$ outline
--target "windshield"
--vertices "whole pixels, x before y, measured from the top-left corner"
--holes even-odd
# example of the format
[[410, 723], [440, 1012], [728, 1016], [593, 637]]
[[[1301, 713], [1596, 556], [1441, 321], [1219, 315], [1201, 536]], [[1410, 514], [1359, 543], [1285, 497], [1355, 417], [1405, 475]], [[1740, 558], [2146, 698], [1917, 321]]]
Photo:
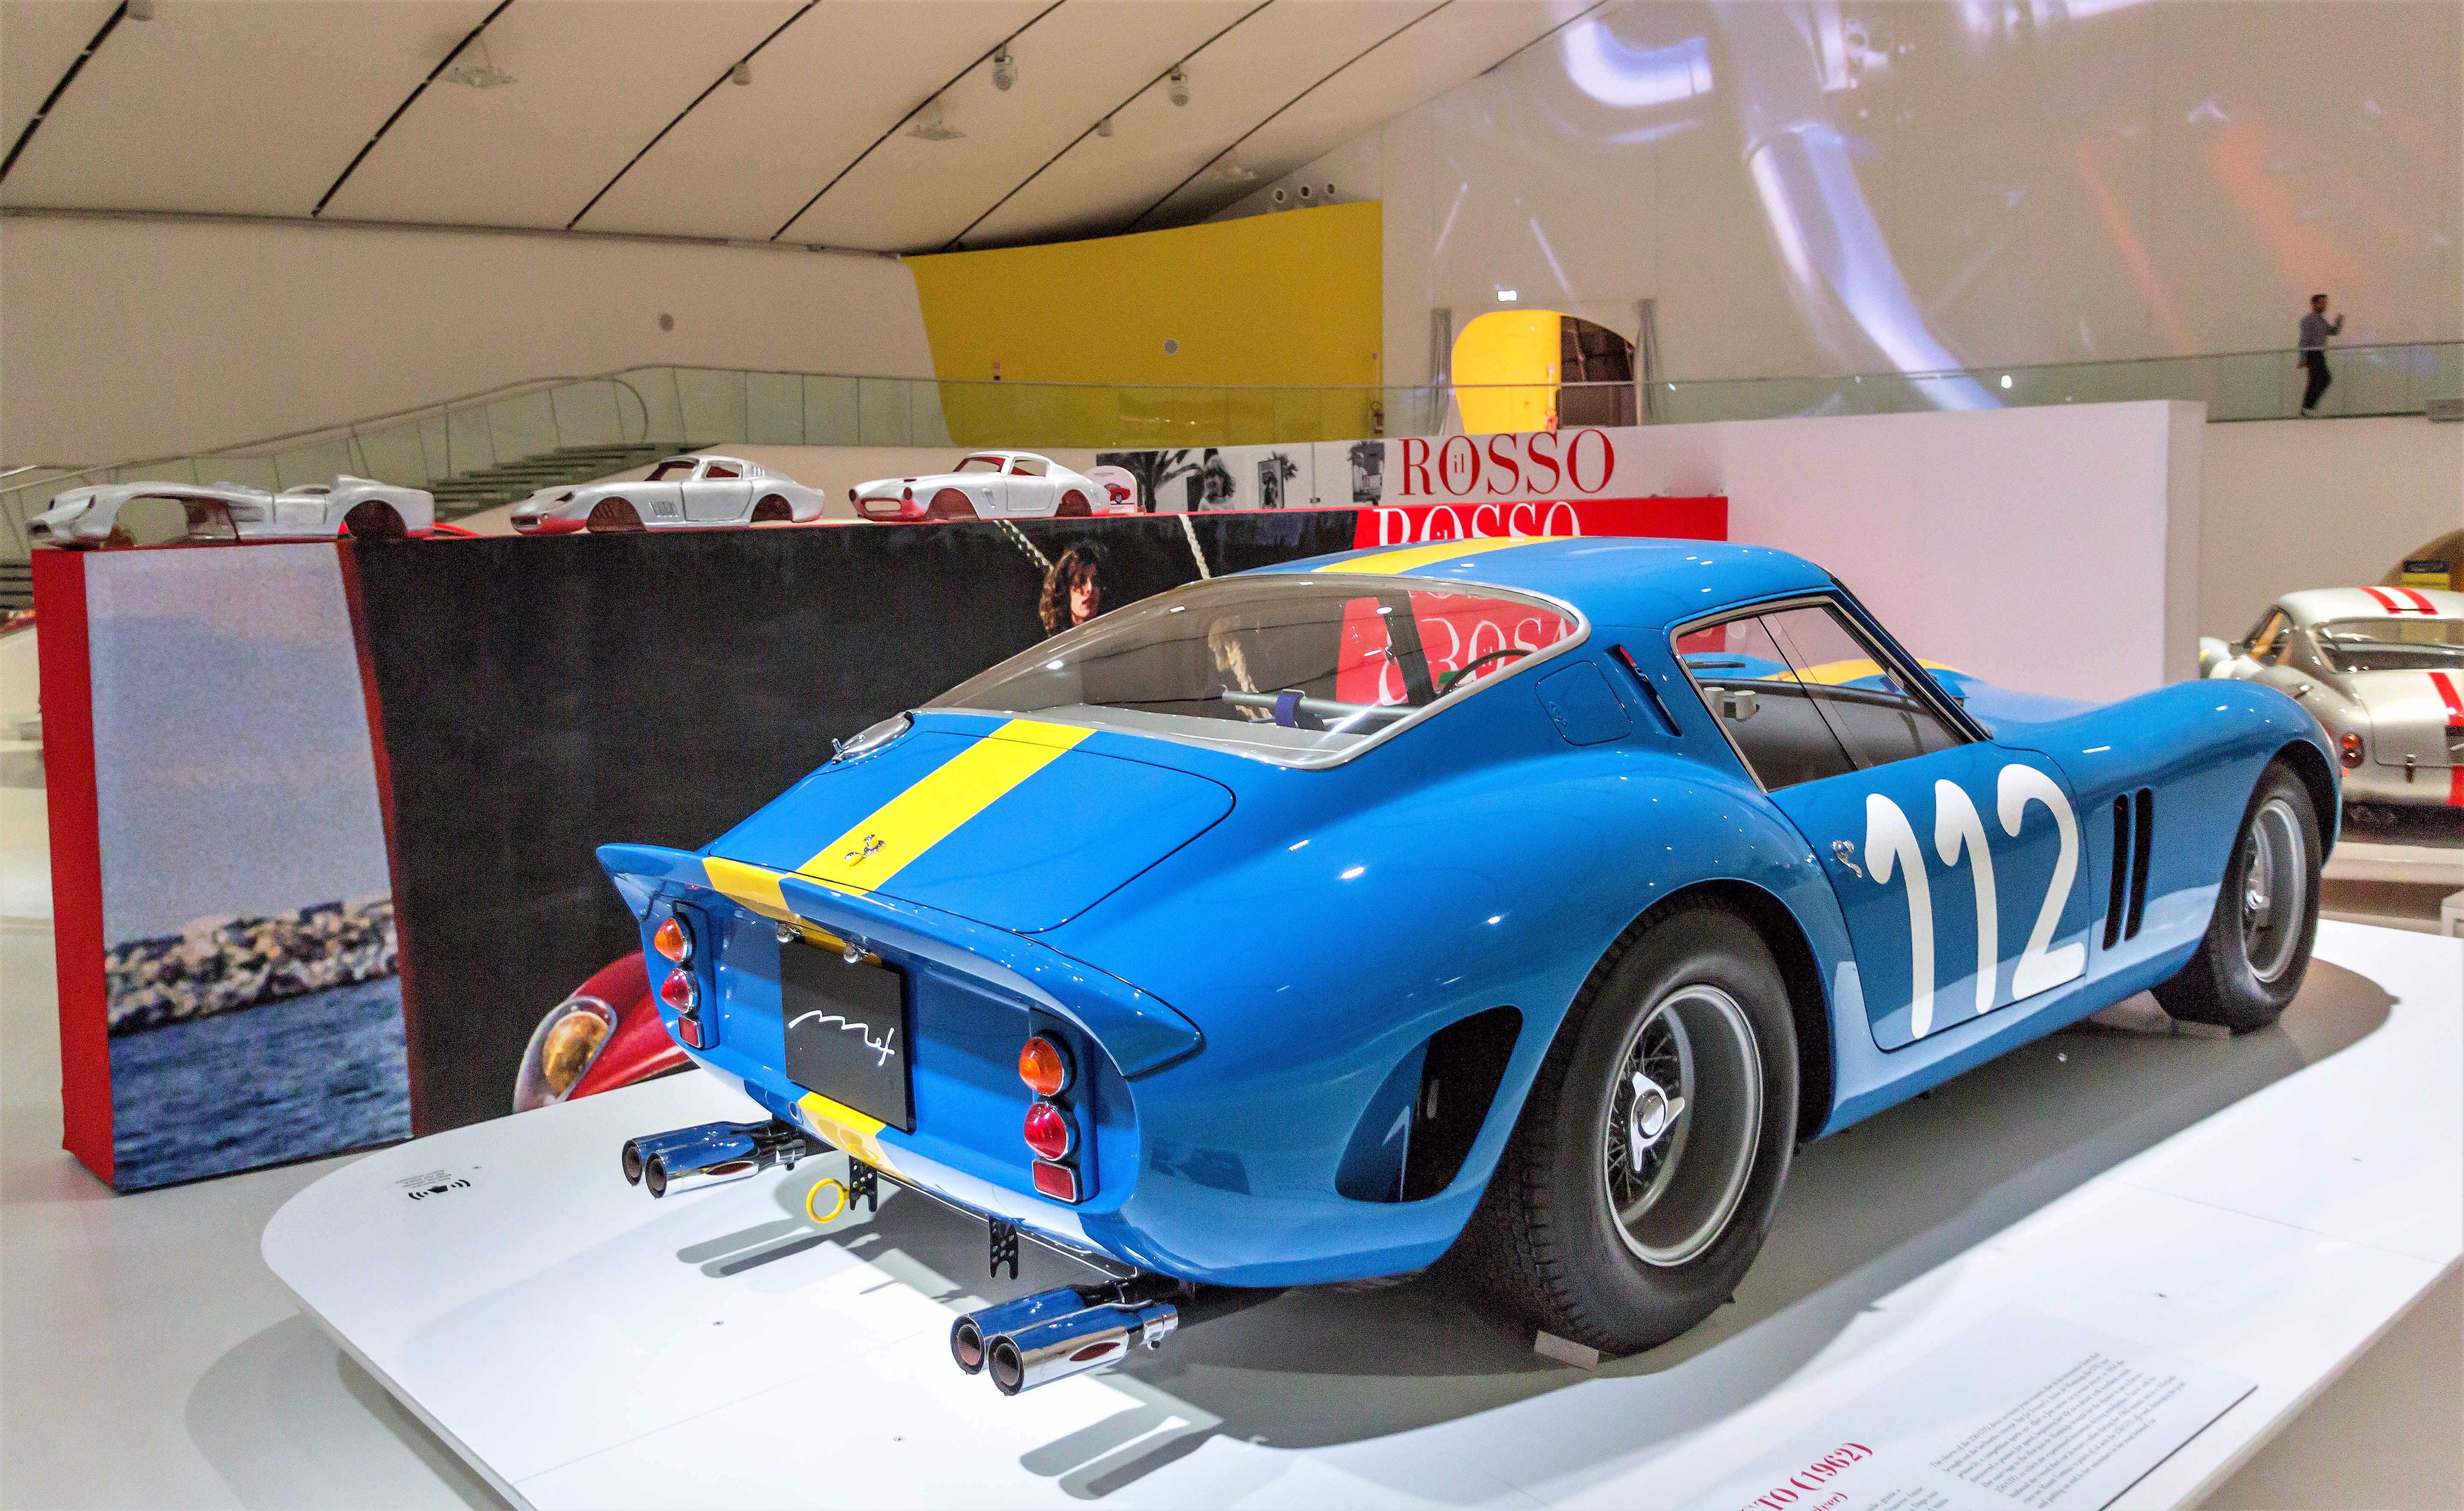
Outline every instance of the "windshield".
[[1205, 581], [1144, 600], [1070, 630], [966, 682], [927, 705], [1044, 716], [1211, 745], [1290, 764], [1327, 764], [1441, 703], [1571, 640], [1581, 623], [1568, 611], [1539, 600], [1486, 587], [1438, 592], [1417, 580], [1328, 574], [1320, 577], [1275, 575]]
[[684, 458], [659, 463], [649, 474], [645, 481], [654, 482], [689, 479], [695, 464], [693, 459]]
[[990, 456], [971, 456], [962, 460], [954, 470], [957, 473], [984, 472], [1001, 472], [1003, 464], [1001, 458]]
[[2327, 621], [2312, 631], [2321, 650], [2333, 668], [2340, 673], [2390, 670], [2464, 669], [2464, 619], [2393, 617]]

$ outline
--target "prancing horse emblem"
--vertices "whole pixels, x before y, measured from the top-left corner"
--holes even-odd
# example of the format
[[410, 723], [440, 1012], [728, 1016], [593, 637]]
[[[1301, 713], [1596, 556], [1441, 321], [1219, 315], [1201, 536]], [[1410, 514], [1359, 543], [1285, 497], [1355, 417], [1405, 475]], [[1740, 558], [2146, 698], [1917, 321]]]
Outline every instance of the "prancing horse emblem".
[[843, 858], [848, 865], [860, 865], [868, 857], [885, 847], [884, 843], [876, 835], [867, 834], [859, 846], [845, 853]]

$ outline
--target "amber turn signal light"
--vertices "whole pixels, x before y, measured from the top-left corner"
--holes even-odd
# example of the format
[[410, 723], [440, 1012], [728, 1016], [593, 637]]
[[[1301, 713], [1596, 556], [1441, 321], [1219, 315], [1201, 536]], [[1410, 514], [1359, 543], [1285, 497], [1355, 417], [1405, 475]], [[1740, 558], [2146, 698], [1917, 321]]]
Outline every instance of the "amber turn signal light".
[[671, 971], [659, 987], [659, 999], [671, 1009], [681, 1015], [693, 1014], [697, 1006], [697, 987], [691, 973], [683, 968]]
[[1038, 1101], [1027, 1110], [1023, 1130], [1024, 1141], [1039, 1157], [1050, 1161], [1064, 1160], [1072, 1150], [1076, 1142], [1076, 1131], [1069, 1118], [1049, 1102]]
[[2349, 768], [2360, 767], [2364, 758], [2364, 749], [2361, 735], [2355, 733], [2346, 733], [2341, 736], [2340, 747], [2343, 763]]
[[693, 939], [680, 919], [671, 913], [655, 929], [652, 943], [657, 953], [670, 961], [679, 965], [691, 960], [693, 951]]
[[1048, 1098], [1057, 1095], [1067, 1088], [1071, 1079], [1071, 1065], [1067, 1054], [1054, 1040], [1038, 1034], [1024, 1041], [1019, 1056], [1018, 1068], [1022, 1081], [1040, 1097]]

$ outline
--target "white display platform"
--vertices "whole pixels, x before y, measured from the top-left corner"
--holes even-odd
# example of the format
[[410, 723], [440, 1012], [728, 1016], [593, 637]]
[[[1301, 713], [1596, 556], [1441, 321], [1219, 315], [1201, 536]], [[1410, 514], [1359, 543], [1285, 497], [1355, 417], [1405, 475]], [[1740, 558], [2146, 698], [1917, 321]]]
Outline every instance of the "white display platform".
[[2387, 882], [2451, 887], [2464, 886], [2464, 848], [2451, 845], [2374, 842], [2351, 837], [2349, 829], [2333, 849], [2321, 872], [2327, 880]]
[[944, 1341], [955, 1310], [1085, 1275], [1030, 1244], [1021, 1281], [986, 1281], [982, 1227], [891, 1188], [880, 1211], [816, 1228], [800, 1212], [804, 1190], [839, 1159], [651, 1201], [617, 1172], [623, 1136], [747, 1111], [712, 1081], [693, 1075], [430, 1137], [363, 1158], [298, 1194], [268, 1225], [263, 1254], [309, 1314], [505, 1494], [524, 1506], [1371, 1504], [1679, 1506], [1971, 1332], [2023, 1308], [2256, 1387], [2122, 1496], [2121, 1506], [2179, 1506], [2215, 1487], [2464, 1254], [2464, 946], [2431, 936], [2330, 923], [2302, 996], [2277, 1029], [2230, 1040], [2074, 1030], [2035, 1043], [1800, 1153], [1771, 1239], [1733, 1304], [1665, 1348], [1585, 1371], [1539, 1356], [1441, 1276], [1301, 1291], [1176, 1337], [1142, 1362], [1007, 1399], [951, 1365]]

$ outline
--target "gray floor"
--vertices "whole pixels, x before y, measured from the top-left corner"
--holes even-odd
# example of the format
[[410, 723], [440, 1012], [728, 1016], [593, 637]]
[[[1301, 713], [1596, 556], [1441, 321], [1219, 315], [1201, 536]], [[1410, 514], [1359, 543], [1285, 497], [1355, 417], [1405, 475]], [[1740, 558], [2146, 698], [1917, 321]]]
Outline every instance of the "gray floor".
[[[258, 1236], [273, 1211], [335, 1163], [319, 1162], [129, 1196], [112, 1196], [61, 1151], [51, 940], [40, 923], [0, 917], [0, 1506], [238, 1506], [275, 1507], [497, 1505], [495, 1495], [302, 1317], [258, 1258]], [[2452, 1274], [2207, 1504], [2231, 1509], [2464, 1507], [2464, 1281]], [[39, 790], [0, 786], [0, 868], [19, 874], [43, 845]], [[0, 874], [0, 895], [24, 898], [29, 877]]]

